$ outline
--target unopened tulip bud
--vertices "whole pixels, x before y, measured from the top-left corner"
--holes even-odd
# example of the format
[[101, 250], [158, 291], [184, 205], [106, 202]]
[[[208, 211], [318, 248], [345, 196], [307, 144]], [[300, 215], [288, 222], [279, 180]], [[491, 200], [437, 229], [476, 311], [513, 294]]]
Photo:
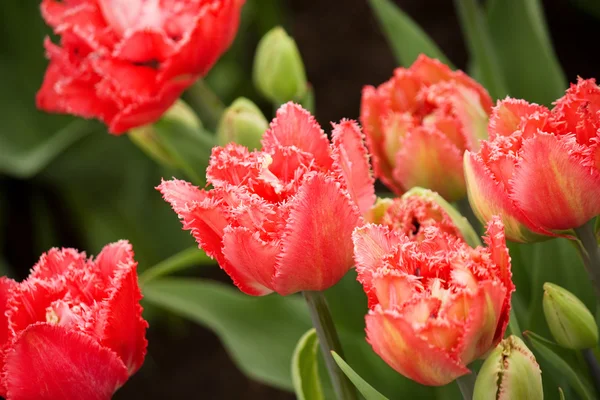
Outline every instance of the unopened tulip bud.
[[241, 97], [236, 100], [227, 108], [220, 121], [217, 133], [218, 144], [224, 146], [232, 142], [242, 145], [251, 150], [261, 148], [261, 141], [263, 134], [269, 127], [268, 122], [259, 108], [251, 101], [245, 98]]
[[505, 400], [514, 399], [543, 400], [543, 392], [541, 371], [533, 355], [522, 340], [515, 336], [511, 336], [501, 341], [498, 345], [489, 355], [480, 370], [474, 388], [473, 400]]
[[158, 163], [167, 167], [180, 169], [192, 176], [201, 180], [200, 175], [206, 169], [211, 150], [214, 145], [213, 140], [204, 130], [201, 122], [190, 108], [183, 101], [179, 100], [157, 122], [130, 130], [129, 136], [135, 144]]
[[293, 100], [299, 101], [305, 95], [307, 88], [307, 81], [304, 66], [298, 49], [294, 40], [280, 27], [275, 27], [262, 38], [258, 45], [255, 57], [253, 75], [255, 85], [264, 96], [274, 103], [280, 104]]
[[551, 283], [544, 283], [543, 308], [547, 323], [553, 336], [557, 343], [566, 348], [577, 350], [590, 348], [594, 348], [598, 342], [598, 329], [594, 317], [588, 309], [575, 295], [561, 287]]

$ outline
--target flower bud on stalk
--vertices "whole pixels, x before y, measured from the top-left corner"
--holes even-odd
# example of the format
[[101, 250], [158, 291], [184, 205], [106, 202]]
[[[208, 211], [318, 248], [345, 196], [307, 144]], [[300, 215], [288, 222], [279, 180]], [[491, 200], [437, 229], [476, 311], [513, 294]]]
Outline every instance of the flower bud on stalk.
[[534, 356], [521, 339], [512, 335], [502, 341], [490, 354], [480, 369], [475, 385], [473, 400], [494, 400], [525, 399], [532, 400], [543, 399], [543, 391], [541, 375], [541, 371]]
[[543, 307], [546, 320], [552, 334], [557, 343], [566, 348], [574, 350], [579, 350], [593, 348], [598, 344], [598, 329], [594, 317], [584, 304], [573, 294], [561, 287], [551, 283], [544, 283]]
[[264, 133], [269, 127], [268, 122], [258, 107], [251, 101], [245, 98], [240, 97], [231, 104], [226, 110], [222, 117], [217, 130], [218, 145], [224, 146], [232, 142], [234, 142], [250, 149], [261, 149], [261, 140]]
[[206, 169], [211, 150], [214, 145], [213, 139], [204, 130], [201, 122], [190, 108], [183, 101], [179, 100], [166, 112], [160, 120], [155, 123], [132, 129], [128, 135], [138, 147], [159, 164], [184, 171], [189, 177], [199, 184], [204, 182], [198, 173]]
[[255, 85], [261, 93], [273, 103], [280, 104], [293, 100], [298, 101], [305, 95], [307, 88], [307, 81], [303, 62], [295, 42], [281, 27], [275, 27], [262, 38], [258, 45], [254, 62], [253, 78]]

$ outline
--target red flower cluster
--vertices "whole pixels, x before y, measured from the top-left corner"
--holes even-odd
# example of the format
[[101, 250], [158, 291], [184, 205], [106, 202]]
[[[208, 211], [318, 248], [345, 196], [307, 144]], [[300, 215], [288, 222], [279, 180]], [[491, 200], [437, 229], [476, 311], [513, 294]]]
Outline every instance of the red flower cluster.
[[510, 259], [505, 242], [502, 223], [496, 218], [487, 225], [487, 247], [470, 248], [459, 236], [449, 217], [426, 200], [417, 198], [388, 209], [387, 225], [368, 224], [353, 233], [358, 278], [368, 296], [370, 310], [366, 318], [367, 339], [375, 351], [393, 368], [410, 379], [426, 385], [444, 385], [469, 372], [467, 364], [484, 355], [502, 339], [509, 319], [511, 294], [514, 290], [510, 269]]
[[143, 364], [147, 343], [145, 337], [146, 321], [142, 319], [141, 296], [137, 281], [136, 264], [130, 244], [122, 241], [105, 247], [95, 260], [87, 259], [85, 255], [72, 249], [53, 249], [42, 256], [25, 281], [19, 283], [4, 277], [0, 279], [0, 352], [0, 394], [9, 400], [24, 399], [48, 400], [65, 399], [107, 400]]
[[199, 189], [186, 182], [177, 180], [164, 181], [158, 188], [207, 254], [215, 258], [242, 291], [252, 295], [262, 295], [274, 292], [285, 295], [304, 290], [323, 290], [335, 284], [353, 264], [351, 234], [363, 215], [367, 213], [375, 200], [374, 187], [362, 134], [357, 124], [346, 120], [334, 125], [331, 143], [314, 118], [298, 105], [287, 103], [281, 107], [262, 141], [262, 151], [249, 152], [245, 147], [234, 144], [214, 149], [207, 172], [207, 180], [215, 188], [208, 191]]
[[537, 240], [537, 234], [554, 236], [563, 234], [568, 229], [579, 227], [600, 213], [600, 89], [593, 80], [580, 80], [568, 89], [565, 96], [556, 101], [553, 110], [523, 100], [507, 99], [498, 103], [491, 116], [489, 128], [490, 140], [482, 142], [480, 152], [466, 152], [465, 157], [465, 173], [471, 205], [480, 218], [488, 220], [494, 215], [500, 215], [506, 227], [508, 239], [523, 242]]
[[244, 0], [158, 0], [149, 2], [142, 0], [43, 0], [41, 8], [43, 17], [61, 39], [60, 47], [46, 38], [45, 47], [50, 63], [42, 86], [37, 96], [37, 106], [45, 111], [74, 114], [87, 118], [98, 118], [107, 124], [111, 133], [120, 134], [131, 128], [156, 121], [181, 94], [190, 85], [201, 76], [205, 75], [231, 43], [238, 28], [240, 11]]
[[436, 60], [421, 55], [409, 69], [398, 68], [391, 79], [378, 87], [366, 86], [363, 91], [360, 118], [367, 137], [367, 143], [372, 156], [375, 175], [389, 188], [398, 195], [415, 186], [432, 189], [449, 201], [454, 201], [466, 195], [462, 161], [463, 154], [466, 149], [479, 149], [479, 139], [487, 138], [486, 126], [492, 105], [492, 101], [484, 88], [461, 71], [453, 71], [447, 66]]

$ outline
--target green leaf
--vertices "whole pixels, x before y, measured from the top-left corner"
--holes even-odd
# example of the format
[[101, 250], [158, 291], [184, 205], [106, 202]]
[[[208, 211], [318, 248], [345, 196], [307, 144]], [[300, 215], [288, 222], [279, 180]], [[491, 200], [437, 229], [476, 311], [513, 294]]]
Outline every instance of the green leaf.
[[290, 375], [292, 356], [298, 340], [311, 326], [309, 315], [302, 299], [298, 296], [283, 297], [274, 295], [255, 297], [245, 295], [235, 288], [216, 282], [205, 281], [198, 279], [162, 278], [147, 283], [143, 289], [145, 299], [153, 304], [190, 319], [213, 330], [221, 339], [237, 365], [247, 375], [259, 381], [284, 389], [293, 390], [293, 384]]
[[392, 2], [389, 0], [369, 0], [370, 5], [374, 12], [377, 19], [396, 58], [400, 65], [408, 66], [414, 62], [421, 53], [423, 53], [430, 57], [438, 59], [451, 67], [451, 63], [435, 43], [419, 25], [415, 23], [412, 19]]
[[145, 270], [139, 277], [139, 282], [141, 286], [152, 280], [163, 276], [172, 274], [197, 265], [214, 265], [215, 261], [210, 258], [205, 252], [196, 246], [192, 246]]
[[500, 65], [481, 9], [475, 0], [455, 0], [455, 6], [457, 10], [463, 31], [471, 56], [475, 62], [478, 73], [482, 84], [486, 88], [493, 99], [503, 98], [509, 93], [505, 82], [503, 72]]
[[497, 61], [504, 72], [510, 96], [518, 98], [523, 98], [529, 101], [547, 105], [562, 95], [567, 86], [567, 82], [553, 48], [546, 24], [540, 0], [489, 0], [487, 19], [492, 42], [496, 51]]
[[332, 354], [334, 359], [340, 368], [365, 398], [367, 400], [387, 400], [387, 397], [384, 396], [375, 389], [355, 372], [337, 353], [332, 351]]
[[536, 354], [545, 361], [553, 375], [556, 379], [565, 378], [583, 400], [590, 400], [595, 399], [594, 392], [592, 386], [584, 377], [582, 373], [575, 371], [569, 363], [568, 363], [551, 348], [554, 346], [558, 347], [552, 342], [532, 332], [528, 331], [524, 335], [528, 340]]
[[319, 343], [316, 331], [313, 327], [301, 337], [294, 351], [292, 359], [292, 379], [296, 395], [298, 400], [322, 400], [324, 398], [319, 376], [318, 359], [318, 349]]

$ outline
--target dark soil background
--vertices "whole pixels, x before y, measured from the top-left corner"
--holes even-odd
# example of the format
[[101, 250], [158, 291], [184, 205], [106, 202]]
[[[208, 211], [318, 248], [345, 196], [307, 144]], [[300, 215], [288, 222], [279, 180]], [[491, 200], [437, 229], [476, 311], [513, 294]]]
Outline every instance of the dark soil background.
[[[396, 64], [365, 0], [287, 0], [287, 7], [290, 12], [290, 26], [304, 59], [309, 79], [315, 88], [317, 117], [323, 125], [344, 118], [357, 118], [362, 85], [378, 84], [389, 78]], [[170, 324], [154, 325], [148, 330], [149, 353], [144, 367], [115, 395], [115, 399], [274, 399], [293, 399], [293, 395], [270, 388], [250, 380], [239, 372], [213, 333], [193, 324], [175, 318]], [[545, 11], [557, 53], [570, 81], [575, 81], [577, 77], [599, 77], [600, 53], [585, 44], [597, 37], [600, 21], [566, 0], [545, 0]], [[451, 0], [395, 0], [398, 4], [428, 32], [452, 61], [461, 68], [466, 67], [467, 55]], [[8, 223], [6, 254], [12, 265], [33, 265], [39, 254], [28, 253], [27, 239], [31, 234], [31, 222], [22, 216], [32, 215], [28, 210], [32, 205], [26, 200], [38, 195], [52, 199], [52, 193], [32, 193], [29, 186], [13, 180], [7, 201], [13, 217]], [[208, 277], [225, 281], [229, 279], [214, 268]], [[61, 221], [60, 202], [56, 201], [56, 218]], [[63, 224], [69, 237], [68, 222]], [[24, 270], [18, 272], [24, 277], [28, 272]]]

